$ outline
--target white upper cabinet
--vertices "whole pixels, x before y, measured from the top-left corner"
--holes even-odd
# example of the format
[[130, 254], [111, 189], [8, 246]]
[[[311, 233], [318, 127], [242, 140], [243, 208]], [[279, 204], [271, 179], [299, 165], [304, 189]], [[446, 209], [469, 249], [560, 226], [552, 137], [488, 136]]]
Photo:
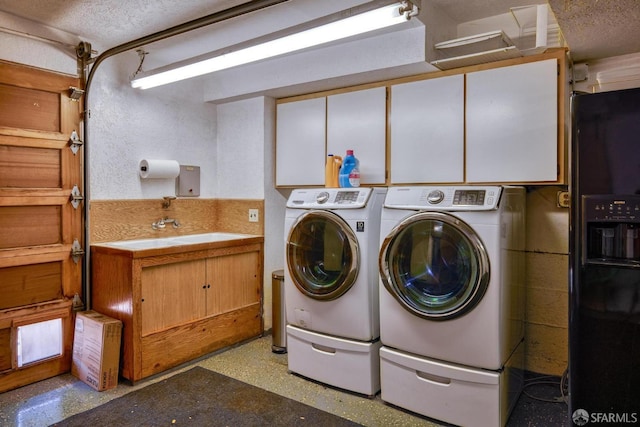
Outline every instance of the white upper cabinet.
[[558, 180], [558, 67], [556, 58], [506, 67], [467, 73], [466, 134], [466, 181], [471, 182], [541, 182]]
[[386, 162], [386, 87], [380, 87], [369, 89], [361, 90], [333, 95], [327, 97], [327, 153], [344, 157], [348, 149], [353, 149], [355, 157], [360, 161], [360, 167], [361, 185], [385, 184]]
[[322, 97], [299, 101], [277, 104], [277, 120], [276, 139], [277, 143], [276, 158], [276, 186], [325, 186], [325, 161], [326, 97]]
[[399, 84], [391, 87], [390, 128], [390, 184], [431, 183], [456, 183], [464, 181], [464, 74]]
[[495, 64], [461, 68], [458, 72], [433, 73], [413, 79], [396, 80], [367, 89], [318, 93], [316, 97], [279, 103], [277, 109], [276, 186], [323, 186], [326, 154], [343, 156], [351, 148], [360, 160], [361, 185], [455, 184], [459, 183], [562, 184], [566, 182], [566, 104], [569, 91], [565, 52], [560, 50], [531, 57], [514, 59]]

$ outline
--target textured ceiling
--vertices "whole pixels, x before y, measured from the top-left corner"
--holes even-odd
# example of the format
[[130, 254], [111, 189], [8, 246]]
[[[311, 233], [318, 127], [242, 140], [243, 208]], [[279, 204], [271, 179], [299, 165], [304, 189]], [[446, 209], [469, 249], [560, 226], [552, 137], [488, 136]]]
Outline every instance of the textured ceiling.
[[107, 49], [138, 38], [163, 30], [167, 28], [247, 2], [247, 0], [78, 0], [0, 0], [0, 10], [78, 35], [83, 39], [99, 43], [102, 49]]
[[572, 57], [575, 62], [585, 61], [632, 53], [640, 52], [640, 0], [550, 0], [549, 3], [557, 19], [572, 53]]
[[[0, 0], [0, 10], [64, 30], [96, 43], [103, 50], [212, 13], [246, 2], [245, 0], [72, 0]], [[554, 12], [570, 48], [574, 62], [640, 52], [640, 0], [548, 0]], [[507, 12], [511, 7], [536, 3], [530, 0], [422, 0], [434, 2], [458, 23]]]

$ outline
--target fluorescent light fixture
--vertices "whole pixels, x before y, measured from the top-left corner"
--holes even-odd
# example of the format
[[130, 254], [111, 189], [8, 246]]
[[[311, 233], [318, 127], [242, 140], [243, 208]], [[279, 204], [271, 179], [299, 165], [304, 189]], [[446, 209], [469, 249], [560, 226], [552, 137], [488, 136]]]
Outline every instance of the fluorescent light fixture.
[[169, 66], [145, 73], [141, 73], [130, 82], [133, 88], [146, 89], [210, 73], [312, 47], [405, 22], [417, 13], [417, 7], [407, 1], [399, 1], [392, 4], [332, 22], [251, 46], [194, 62]]

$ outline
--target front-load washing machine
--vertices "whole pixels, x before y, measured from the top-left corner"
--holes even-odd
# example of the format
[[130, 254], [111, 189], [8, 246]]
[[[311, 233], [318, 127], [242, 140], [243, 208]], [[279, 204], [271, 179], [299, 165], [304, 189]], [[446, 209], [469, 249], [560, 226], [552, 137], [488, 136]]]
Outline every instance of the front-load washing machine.
[[379, 373], [379, 280], [377, 262], [379, 245], [380, 219], [386, 188], [325, 188], [293, 190], [287, 202], [285, 221], [285, 269], [284, 273], [285, 307], [287, 322], [288, 366], [290, 371], [332, 386], [367, 395], [374, 395], [380, 390]]
[[520, 187], [480, 186], [391, 187], [386, 196], [381, 221], [379, 264], [380, 277], [381, 379], [381, 396], [384, 401], [426, 416], [457, 425], [496, 426], [504, 425], [521, 391], [523, 382], [525, 286], [524, 281], [525, 189]]

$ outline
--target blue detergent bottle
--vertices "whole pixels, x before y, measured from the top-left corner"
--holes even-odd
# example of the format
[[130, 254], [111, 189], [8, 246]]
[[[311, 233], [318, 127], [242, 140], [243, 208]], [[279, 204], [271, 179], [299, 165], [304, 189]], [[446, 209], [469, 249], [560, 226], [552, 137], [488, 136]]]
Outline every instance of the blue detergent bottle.
[[339, 186], [342, 188], [359, 187], [360, 185], [359, 160], [353, 155], [353, 150], [347, 150], [346, 156], [343, 159], [342, 165], [339, 172]]

